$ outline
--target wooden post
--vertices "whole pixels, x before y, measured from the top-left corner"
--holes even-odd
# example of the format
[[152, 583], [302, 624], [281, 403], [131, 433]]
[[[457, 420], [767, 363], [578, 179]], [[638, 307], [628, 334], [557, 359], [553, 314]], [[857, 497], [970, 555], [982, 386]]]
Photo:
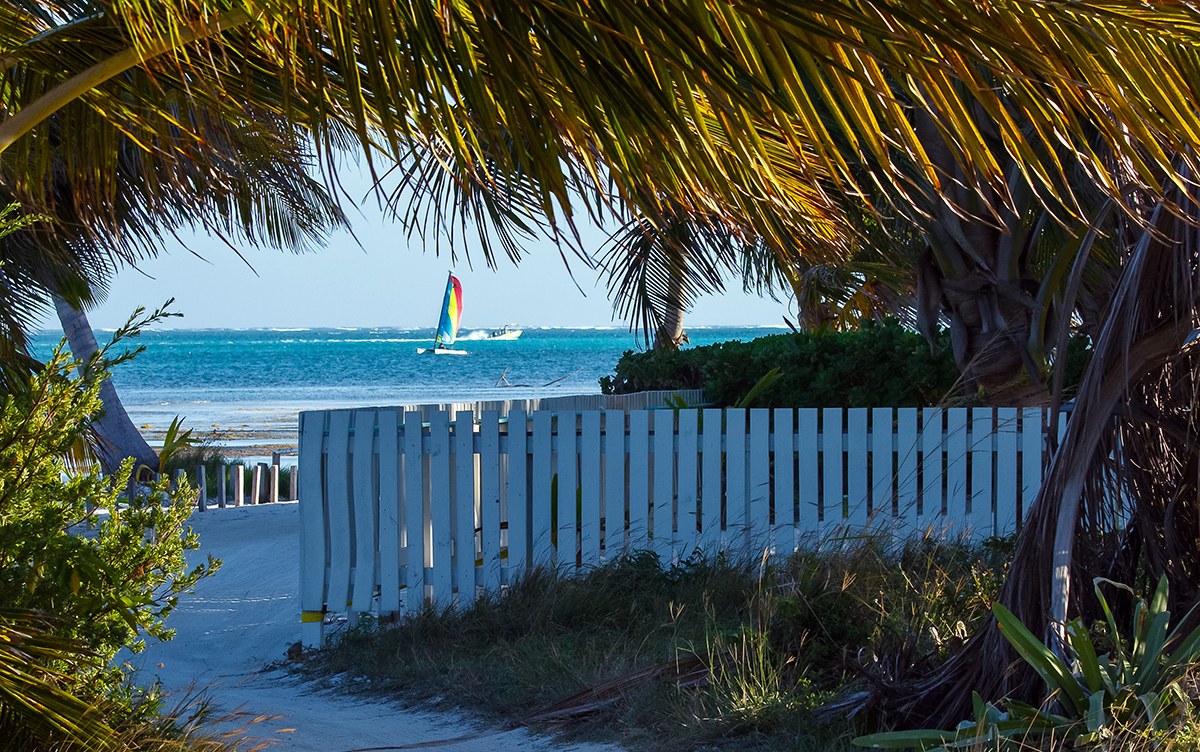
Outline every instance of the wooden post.
[[253, 468], [251, 476], [251, 491], [248, 503], [255, 506], [261, 502], [262, 480], [262, 463], [259, 463]]
[[270, 465], [267, 463], [258, 463], [257, 468], [259, 480], [259, 488], [256, 497], [256, 503], [261, 504], [266, 503], [268, 499], [269, 485], [269, 469]]
[[289, 478], [289, 499], [293, 501], [298, 501], [298, 489], [299, 463], [295, 464], [296, 465], [291, 466]]
[[224, 463], [218, 465], [217, 474], [217, 502], [219, 508], [226, 508], [226, 488], [227, 484], [226, 467]]
[[205, 466], [201, 464], [196, 466], [198, 493], [198, 500], [197, 504], [200, 512], [207, 512], [207, 498], [206, 475], [206, 470]]
[[238, 463], [234, 468], [233, 481], [234, 479], [234, 506], [239, 507], [243, 506], [244, 500], [244, 465]]
[[271, 474], [267, 489], [268, 499], [271, 503], [279, 501], [278, 474], [281, 468], [281, 460], [282, 450], [273, 450], [271, 460]]

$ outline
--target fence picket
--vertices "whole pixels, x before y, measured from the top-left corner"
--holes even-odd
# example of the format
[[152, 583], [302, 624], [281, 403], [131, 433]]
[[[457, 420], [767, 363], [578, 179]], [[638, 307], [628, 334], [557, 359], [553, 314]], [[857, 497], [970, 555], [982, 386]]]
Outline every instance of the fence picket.
[[578, 511], [581, 500], [577, 474], [578, 453], [576, 416], [572, 413], [558, 416], [558, 491], [556, 561], [568, 571], [573, 571], [577, 564], [577, 533]]
[[789, 408], [776, 408], [774, 412], [774, 498], [771, 511], [773, 522], [772, 547], [776, 555], [787, 556], [795, 551], [795, 502], [793, 473], [795, 452], [793, 425], [793, 410]]
[[736, 551], [740, 549], [747, 553], [744, 549], [749, 531], [747, 524], [748, 483], [747, 462], [747, 411], [743, 409], [727, 409], [726, 414], [726, 472], [725, 515], [725, 533], [724, 542], [727, 547]]
[[580, 515], [580, 559], [583, 567], [594, 567], [600, 565], [601, 505], [601, 413], [597, 410], [587, 410], [582, 413], [581, 420], [580, 482], [581, 492]]
[[895, 453], [893, 415], [892, 408], [872, 408], [871, 413], [871, 480], [872, 518], [890, 524], [894, 523], [895, 511], [894, 505]]
[[373, 457], [375, 426], [375, 411], [356, 411], [354, 415], [354, 449], [352, 462], [353, 490], [352, 512], [355, 559], [352, 598], [352, 612], [369, 612], [374, 593], [375, 572], [377, 501], [373, 468]]
[[479, 469], [480, 475], [480, 516], [481, 583], [485, 590], [496, 591], [501, 584], [501, 509], [499, 415], [497, 410], [485, 410], [481, 412], [479, 436], [480, 440]]
[[995, 492], [994, 501], [996, 517], [996, 535], [1008, 530], [1015, 530], [1018, 520], [1017, 455], [1018, 429], [1016, 408], [997, 408], [995, 464]]
[[1022, 475], [1020, 496], [1021, 502], [1019, 513], [1022, 520], [1027, 515], [1039, 489], [1044, 470], [1044, 457], [1046, 450], [1046, 443], [1043, 436], [1046, 411], [1036, 408], [1021, 408], [1021, 430], [1020, 443]]
[[506, 583], [511, 584], [525, 569], [530, 561], [531, 548], [530, 539], [530, 500], [529, 487], [530, 481], [528, 447], [528, 427], [526, 410], [509, 410], [507, 426], [508, 467], [506, 520], [508, 528], [507, 547], [508, 575]]
[[798, 537], [810, 531], [818, 534], [822, 528], [820, 513], [819, 463], [818, 408], [800, 408], [797, 414], [797, 521], [797, 533]]
[[674, 493], [675, 454], [674, 449], [674, 412], [670, 410], [656, 410], [651, 413], [653, 420], [653, 489], [652, 506], [653, 546], [661, 561], [665, 563], [673, 563]]
[[844, 523], [845, 513], [843, 502], [843, 410], [839, 408], [823, 408], [822, 413], [822, 426], [821, 430], [823, 482], [822, 495], [822, 520], [826, 529], [839, 527]]
[[865, 527], [869, 520], [868, 427], [868, 408], [849, 408], [846, 412], [846, 486], [847, 508], [846, 526], [851, 529], [859, 529]]
[[921, 513], [918, 519], [918, 530], [939, 532], [945, 527], [945, 500], [943, 488], [944, 432], [944, 412], [940, 409], [927, 409], [922, 410], [921, 457], [922, 477]]
[[648, 544], [648, 537], [649, 467], [649, 412], [644, 410], [629, 412], [629, 485], [627, 494], [628, 502], [628, 531], [627, 544], [630, 549], [645, 549]]
[[400, 535], [402, 520], [399, 492], [399, 459], [397, 415], [395, 411], [380, 411], [377, 418], [379, 434], [378, 443], [379, 482], [378, 499], [378, 545], [380, 564], [379, 584], [380, 592], [379, 612], [382, 617], [398, 611], [401, 584]]
[[604, 415], [604, 507], [603, 538], [602, 543], [605, 559], [610, 560], [624, 550], [626, 545], [625, 513], [626, 507], [626, 450], [625, 413], [606, 411]]
[[552, 485], [555, 479], [553, 471], [551, 450], [552, 440], [552, 414], [547, 411], [538, 411], [533, 413], [532, 435], [530, 441], [530, 453], [532, 461], [531, 530], [532, 536], [530, 558], [530, 565], [553, 563], [552, 519], [551, 515], [552, 501]]
[[457, 578], [458, 602], [460, 607], [470, 607], [474, 602], [476, 595], [476, 531], [478, 515], [476, 505], [474, 434], [474, 419], [473, 410], [460, 410], [454, 413], [454, 446], [455, 498], [452, 510], [454, 537], [453, 548]]
[[349, 477], [347, 466], [349, 459], [349, 431], [350, 411], [339, 411], [332, 414], [329, 426], [327, 476], [330, 498], [328, 517], [330, 572], [326, 603], [330, 609], [339, 612], [350, 605], [349, 600], [351, 557], [351, 545]]
[[302, 618], [301, 641], [308, 646], [321, 646], [323, 642], [323, 616], [325, 609], [325, 567], [326, 557], [325, 534], [325, 500], [322, 490], [320, 467], [322, 463], [324, 431], [328, 413], [309, 412], [300, 414], [299, 429], [299, 457], [307, 469], [300, 480], [299, 497], [299, 589]]
[[448, 415], [444, 410], [430, 412], [428, 419], [430, 426], [430, 518], [432, 543], [431, 548], [432, 597], [435, 603], [448, 604], [452, 599], [452, 550], [453, 530], [451, 526], [452, 478], [451, 452]]
[[701, 426], [702, 462], [702, 477], [699, 501], [700, 505], [701, 525], [698, 536], [698, 548], [711, 553], [719, 548], [721, 543], [722, 495], [722, 411], [715, 409], [704, 409], [701, 414], [703, 422]]
[[965, 531], [964, 523], [967, 519], [967, 452], [968, 445], [967, 426], [968, 408], [951, 408], [947, 410], [946, 449], [947, 456], [946, 507], [946, 516], [952, 533], [960, 535]]
[[986, 537], [994, 535], [995, 529], [993, 502], [993, 479], [992, 470], [993, 449], [992, 445], [993, 431], [993, 408], [976, 408], [971, 410], [971, 487], [969, 505], [968, 526], [972, 534]]
[[[771, 410], [764, 408], [754, 408], [749, 411], [750, 425], [748, 461], [748, 492], [744, 525], [747, 544], [750, 551], [760, 552], [773, 544], [770, 525], [771, 468], [770, 455], [770, 422]], [[760, 529], [754, 521], [765, 520], [769, 523]]]
[[700, 511], [698, 503], [699, 442], [698, 425], [699, 411], [695, 409], [679, 410], [679, 447], [677, 457], [678, 468], [677, 527], [676, 538], [678, 549], [683, 556], [689, 555], [698, 545], [698, 534], [700, 522]]
[[919, 448], [917, 427], [918, 415], [917, 408], [897, 408], [897, 475], [896, 479], [897, 495], [897, 515], [902, 529], [906, 534], [914, 529], [918, 514], [918, 470]]
[[422, 450], [422, 415], [418, 412], [404, 412], [404, 441], [405, 537], [405, 604], [409, 612], [418, 612], [423, 609], [426, 597], [425, 569], [428, 557], [428, 528], [426, 522], [423, 466], [426, 455]]

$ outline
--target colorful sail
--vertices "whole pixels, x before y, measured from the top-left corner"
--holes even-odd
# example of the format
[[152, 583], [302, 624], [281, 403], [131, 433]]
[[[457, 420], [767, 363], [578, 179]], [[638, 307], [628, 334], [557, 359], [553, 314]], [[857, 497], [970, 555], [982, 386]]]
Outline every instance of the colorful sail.
[[435, 347], [447, 348], [453, 345], [456, 339], [462, 308], [462, 291], [460, 282], [450, 271], [435, 342]]

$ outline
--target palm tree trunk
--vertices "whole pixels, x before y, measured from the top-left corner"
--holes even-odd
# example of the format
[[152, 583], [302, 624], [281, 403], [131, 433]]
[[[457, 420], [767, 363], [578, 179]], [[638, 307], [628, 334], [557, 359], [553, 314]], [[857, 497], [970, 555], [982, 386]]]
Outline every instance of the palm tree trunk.
[[676, 221], [664, 229], [664, 233], [670, 238], [670, 245], [674, 253], [668, 264], [671, 268], [667, 284], [664, 317], [655, 334], [654, 349], [677, 349], [688, 341], [683, 324], [688, 295], [685, 285], [691, 245], [694, 241], [692, 229], [683, 215], [675, 215]]
[[[100, 396], [105, 412], [92, 426], [100, 440], [96, 449], [104, 473], [115, 474], [124, 458], [131, 457], [135, 458], [135, 467], [142, 465], [158, 470], [158, 456], [138, 431], [129, 417], [110, 379], [106, 379], [101, 387]], [[95, 337], [84, 312], [75, 309], [58, 294], [53, 296], [58, 316], [74, 358], [85, 362], [99, 350]]]
[[664, 320], [656, 332], [654, 349], [677, 349], [688, 340], [683, 328], [684, 312], [682, 304], [674, 304], [666, 311]]
[[[1171, 198], [1187, 212], [1182, 218], [1160, 206], [1125, 259], [1094, 352], [1075, 401], [1073, 416], [1022, 529], [998, 600], [1034, 631], [1046, 628], [1048, 641], [1054, 645], [1069, 617], [1098, 618], [1097, 607], [1086, 595], [1096, 575], [1130, 581], [1145, 560], [1151, 582], [1164, 572], [1172, 581], [1170, 610], [1183, 612], [1195, 602], [1195, 571], [1182, 562], [1200, 561], [1194, 535], [1176, 530], [1195, 530], [1196, 511], [1187, 509], [1194, 487], [1182, 492], [1189, 458], [1195, 455], [1191, 409], [1197, 397], [1195, 381], [1168, 370], [1172, 360], [1190, 360], [1184, 345], [1200, 314], [1200, 250], [1194, 229], [1200, 206], [1181, 192]], [[950, 728], [972, 713], [971, 692], [993, 701], [1005, 696], [1036, 703], [1041, 701], [1045, 684], [1026, 666], [1010, 672], [996, 669], [1015, 664], [1016, 655], [991, 619], [952, 658], [923, 680], [893, 687], [898, 708], [916, 726]], [[1124, 545], [1107, 550], [1097, 537], [1116, 533], [1128, 542], [1131, 534], [1141, 534], [1142, 554], [1126, 557]], [[1175, 401], [1174, 410], [1147, 422], [1146, 393]], [[1141, 423], [1152, 447], [1170, 461], [1152, 464], [1131, 434]], [[1129, 482], [1137, 475], [1161, 475], [1158, 499]], [[1114, 528], [1114, 521], [1126, 516], [1130, 523], [1124, 532]], [[1122, 416], [1125, 428], [1117, 429], [1113, 416]], [[1125, 505], [1120, 515], [1110, 510], [1117, 503]], [[1196, 463], [1192, 460], [1189, 478], [1196, 476]]]

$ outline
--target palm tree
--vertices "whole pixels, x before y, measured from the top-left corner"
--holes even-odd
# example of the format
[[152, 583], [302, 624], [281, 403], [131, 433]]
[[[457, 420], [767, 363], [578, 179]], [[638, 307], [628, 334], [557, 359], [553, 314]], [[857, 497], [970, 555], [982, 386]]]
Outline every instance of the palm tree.
[[[183, 161], [165, 166], [141, 158], [145, 153], [124, 140], [117, 144], [124, 156], [117, 164], [117, 178], [123, 188], [108, 209], [114, 224], [101, 236], [79, 212], [73, 185], [64, 179], [57, 181], [53, 197], [54, 221], [20, 229], [0, 240], [0, 276], [7, 289], [21, 289], [18, 306], [0, 298], [0, 318], [18, 333], [40, 305], [52, 304], [76, 358], [87, 361], [99, 350], [84, 311], [117, 271], [120, 259], [135, 260], [158, 253], [158, 237], [181, 227], [204, 228], [233, 242], [282, 247], [299, 252], [318, 244], [330, 230], [346, 221], [323, 187], [306, 175], [310, 159], [296, 133], [279, 120], [266, 118], [257, 123], [205, 121], [205, 112], [183, 110], [193, 121], [204, 124], [205, 160]], [[101, 387], [105, 413], [94, 425], [96, 454], [106, 472], [115, 472], [125, 457], [134, 456], [137, 465], [157, 469], [157, 457], [127, 415], [110, 380]], [[159, 192], [154, 182], [168, 180], [178, 189]], [[69, 157], [60, 154], [58, 164]]]
[[52, 631], [53, 619], [48, 615], [25, 609], [0, 608], [0, 731], [14, 748], [48, 748], [100, 750], [116, 747], [116, 733], [103, 721], [101, 709], [65, 691], [61, 686], [67, 677], [46, 667], [55, 662], [78, 666], [95, 660], [81, 643], [54, 635]]
[[[113, 123], [136, 135], [176, 128], [181, 139], [198, 135], [157, 108], [165, 84], [211, 100], [252, 101], [264, 71], [274, 71], [292, 95], [278, 109], [312, 129], [327, 167], [334, 167], [334, 149], [355, 138], [368, 155], [405, 159], [412, 149], [447, 150], [475, 181], [490, 185], [504, 176], [536, 174], [534, 195], [552, 227], [569, 222], [574, 189], [612, 183], [608, 192], [653, 221], [683, 208], [751, 228], [778, 247], [790, 237], [829, 244], [830, 221], [837, 218], [828, 190], [868, 196], [860, 167], [844, 159], [845, 145], [871, 166], [866, 175], [897, 203], [934, 199], [923, 181], [962, 212], [973, 209], [948, 194], [951, 187], [988, 188], [996, 197], [969, 195], [980, 211], [1012, 202], [1008, 175], [995, 159], [995, 143], [1018, 159], [1022, 173], [1070, 210], [1076, 203], [1056, 154], [1041, 147], [1057, 138], [1070, 146], [1109, 194], [1120, 195], [1110, 167], [1083, 138], [1083, 122], [1097, 127], [1097, 139], [1147, 178], [1153, 165], [1171, 171], [1169, 156], [1200, 130], [1200, 118], [1190, 109], [1157, 106], [1165, 94], [1187, 102], [1194, 12], [1185, 7], [1155, 7], [1152, 12], [1130, 0], [1113, 0], [1081, 9], [1017, 1], [993, 8], [962, 3], [955, 18], [925, 18], [886, 3], [769, 4], [753, 11], [714, 0], [702, 6], [627, 2], [573, 7], [541, 0], [449, 6], [388, 2], [222, 3], [191, 0], [155, 8], [109, 3], [8, 2], [14, 12], [0, 38], [8, 55], [0, 140], [6, 178], [39, 196], [48, 158], [42, 134], [52, 113], [63, 112], [64, 138], [88, 175], [113, 157], [109, 148]], [[92, 195], [103, 198], [109, 181], [97, 180]], [[1146, 89], [1150, 79], [1170, 87], [1161, 93]], [[973, 116], [981, 109], [990, 114], [989, 126]], [[910, 118], [910, 104], [928, 118]]]
[[[625, 212], [660, 234], [680, 215], [725, 226], [733, 238], [754, 238], [786, 270], [790, 253], [837, 255], [848, 247], [844, 200], [871, 200], [926, 227], [934, 248], [939, 295], [924, 287], [926, 322], [947, 313], [965, 328], [956, 339], [981, 384], [998, 389], [1016, 365], [1039, 369], [1028, 335], [1054, 331], [1040, 322], [1051, 308], [1033, 295], [1021, 267], [1026, 208], [1039, 207], [1073, 230], [1093, 224], [1094, 193], [1106, 198], [1126, 222], [1143, 218], [1128, 198], [1187, 201], [1169, 190], [1195, 173], [1191, 147], [1200, 133], [1193, 40], [1200, 17], [1189, 5], [1110, 0], [1084, 5], [1017, 1], [913, 7], [902, 2], [829, 0], [819, 3], [645, 2], [565, 3], [548, 0], [481, 0], [468, 4], [334, 0], [324, 2], [10, 3], [0, 21], [4, 84], [0, 89], [0, 175], [31, 206], [46, 204], [52, 151], [72, 155], [63, 166], [95, 228], [110, 223], [115, 134], [123, 133], [163, 162], [192, 158], [201, 131], [175, 117], [163, 91], [187, 91], [217, 113], [254, 100], [271, 73], [287, 94], [276, 110], [311, 133], [325, 167], [336, 176], [336, 151], [357, 144], [371, 163], [439, 161], [464, 211], [481, 206], [502, 226], [533, 219], [552, 236], [571, 237], [575, 211]], [[987, 359], [997, 338], [1017, 359]], [[171, 133], [169, 149], [152, 136]]]
[[[1169, 202], [1143, 205], [1149, 220], [1143, 224], [1127, 222], [1118, 231], [1121, 268], [1097, 335], [1093, 358], [1074, 401], [1073, 415], [1027, 519], [998, 600], [1011, 610], [1021, 612], [1026, 624], [1047, 626], [1046, 641], [1058, 650], [1063, 644], [1062, 628], [1070, 617], [1101, 618], [1099, 605], [1074, 594], [1090, 592], [1092, 577], [1102, 576], [1122, 582], [1166, 576], [1174, 589], [1170, 608], [1187, 610], [1200, 600], [1200, 548], [1190, 530], [1200, 522], [1197, 477], [1200, 460], [1193, 438], [1200, 426], [1192, 408], [1200, 392], [1200, 364], [1193, 345], [1200, 327], [1200, 247], [1195, 230], [1200, 204], [1193, 191], [1173, 187]], [[949, 727], [965, 717], [963, 689], [979, 691], [981, 695], [1038, 698], [1040, 679], [1030, 671], [1009, 674], [994, 670], [1017, 659], [992, 622], [977, 633], [957, 655], [930, 676], [898, 684], [892, 691], [904, 697], [897, 706], [917, 722]]]

